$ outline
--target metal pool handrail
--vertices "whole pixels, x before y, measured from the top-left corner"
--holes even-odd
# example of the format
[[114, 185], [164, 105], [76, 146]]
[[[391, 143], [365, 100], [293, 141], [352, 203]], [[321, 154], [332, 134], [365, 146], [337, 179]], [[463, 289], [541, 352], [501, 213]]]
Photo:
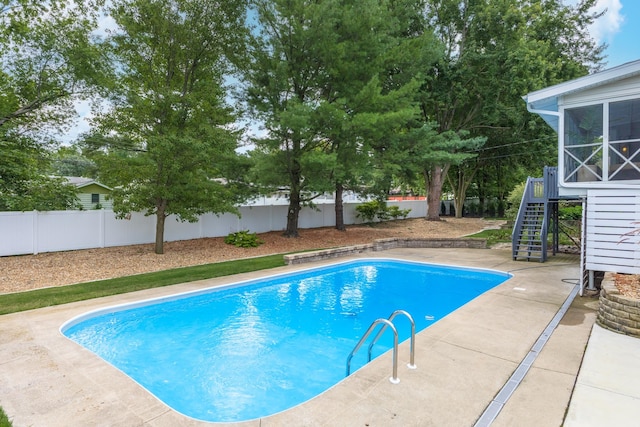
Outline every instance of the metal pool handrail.
[[364, 335], [359, 341], [350, 354], [347, 359], [346, 376], [350, 376], [350, 368], [351, 360], [354, 355], [359, 349], [367, 338], [377, 325], [382, 323], [391, 328], [394, 334], [393, 359], [393, 367], [392, 376], [389, 380], [396, 385], [400, 381], [397, 376], [397, 356], [398, 338], [398, 334], [396, 329], [392, 322], [386, 319], [379, 318], [372, 322], [372, 323]]
[[[404, 310], [396, 310], [387, 318], [391, 323], [397, 315], [401, 314], [407, 317], [411, 324], [410, 356], [410, 362], [407, 366], [411, 369], [416, 369], [416, 366], [414, 362], [415, 335], [415, 324], [414, 320], [410, 314]], [[378, 334], [374, 337], [369, 346], [368, 351], [368, 361], [371, 362], [372, 351], [373, 347], [377, 341], [384, 332], [387, 326], [386, 324], [379, 330]]]

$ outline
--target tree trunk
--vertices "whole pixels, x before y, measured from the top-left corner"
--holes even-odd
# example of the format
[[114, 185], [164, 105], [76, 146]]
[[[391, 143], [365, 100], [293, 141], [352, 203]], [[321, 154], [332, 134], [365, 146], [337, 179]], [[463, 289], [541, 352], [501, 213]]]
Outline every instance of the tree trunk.
[[446, 168], [439, 166], [434, 166], [429, 170], [423, 171], [425, 179], [425, 186], [427, 189], [427, 210], [426, 219], [432, 221], [440, 221], [440, 208], [443, 180], [443, 176], [446, 172]]
[[284, 235], [286, 237], [294, 238], [295, 237], [299, 237], [298, 228], [298, 221], [300, 208], [300, 204], [299, 195], [295, 196], [291, 193], [287, 215], [287, 226]]
[[[473, 177], [475, 176], [476, 170], [465, 170], [461, 164], [456, 168], [457, 176], [455, 181], [451, 178], [451, 174], [447, 174], [446, 177], [449, 184], [453, 190], [454, 196], [455, 218], [463, 218], [464, 203], [466, 199], [466, 192], [473, 181]], [[481, 203], [481, 208], [482, 210], [483, 203]]]
[[463, 215], [464, 205], [465, 200], [460, 198], [454, 198], [454, 203], [455, 217], [458, 218], [462, 218]]
[[301, 189], [301, 169], [298, 161], [294, 160], [290, 170], [290, 185], [289, 204], [287, 214], [287, 227], [284, 236], [290, 238], [299, 237], [298, 226], [299, 213], [301, 209], [301, 199], [300, 195]]
[[155, 254], [163, 254], [164, 252], [163, 244], [164, 240], [165, 215], [166, 201], [162, 201], [157, 207], [156, 218], [156, 224], [155, 247]]
[[336, 182], [335, 191], [335, 224], [336, 222], [335, 229], [342, 231], [346, 231], [346, 227], [344, 223], [344, 217], [343, 194], [344, 189], [341, 183]]

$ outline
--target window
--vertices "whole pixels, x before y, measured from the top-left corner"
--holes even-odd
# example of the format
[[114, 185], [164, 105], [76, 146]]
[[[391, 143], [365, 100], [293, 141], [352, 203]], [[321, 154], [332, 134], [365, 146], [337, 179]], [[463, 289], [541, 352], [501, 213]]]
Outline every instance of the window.
[[625, 180], [640, 179], [640, 99], [616, 102], [611, 103], [609, 109], [609, 161], [608, 176], [609, 180]]
[[603, 130], [603, 104], [569, 109], [565, 109], [564, 120], [564, 178], [566, 182], [602, 181], [602, 176]]
[[605, 103], [564, 109], [563, 157], [564, 165], [564, 182], [594, 182], [626, 180], [640, 180], [640, 98], [622, 101]]
[[100, 203], [100, 199], [99, 194], [94, 193], [92, 194], [91, 195], [91, 203], [94, 204]]

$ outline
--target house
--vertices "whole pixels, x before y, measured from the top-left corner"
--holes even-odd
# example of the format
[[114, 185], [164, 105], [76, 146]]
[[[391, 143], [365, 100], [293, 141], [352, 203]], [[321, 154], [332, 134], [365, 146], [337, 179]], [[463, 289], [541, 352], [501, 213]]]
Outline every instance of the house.
[[65, 177], [69, 183], [77, 188], [78, 196], [82, 209], [88, 210], [97, 209], [112, 209], [112, 201], [108, 197], [112, 190], [112, 189], [102, 184], [91, 178], [77, 177]]
[[530, 93], [523, 97], [530, 112], [538, 114], [558, 133], [558, 159], [556, 200], [569, 199], [583, 199], [583, 230], [582, 249], [584, 272], [605, 271], [634, 274], [640, 274], [640, 242], [628, 233], [640, 227], [640, 138], [640, 59], [580, 78]]

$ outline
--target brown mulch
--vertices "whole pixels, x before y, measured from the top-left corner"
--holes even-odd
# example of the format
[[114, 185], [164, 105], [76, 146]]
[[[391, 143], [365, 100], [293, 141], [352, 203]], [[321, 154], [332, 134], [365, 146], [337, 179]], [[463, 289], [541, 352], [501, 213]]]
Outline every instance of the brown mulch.
[[171, 242], [164, 243], [164, 255], [155, 255], [153, 244], [46, 253], [32, 255], [0, 257], [0, 294], [124, 276], [168, 269], [264, 255], [369, 243], [376, 239], [395, 237], [451, 238], [472, 234], [489, 227], [497, 227], [503, 222], [476, 218], [449, 218], [434, 222], [418, 218], [380, 223], [373, 226], [349, 226], [345, 233], [331, 228], [301, 229], [299, 238], [284, 238], [281, 232], [271, 232], [258, 235], [264, 244], [256, 248], [239, 248], [223, 243], [223, 237]]
[[621, 294], [631, 298], [640, 299], [640, 275], [626, 274], [622, 274], [618, 273], [614, 275], [614, 284], [618, 290]]

